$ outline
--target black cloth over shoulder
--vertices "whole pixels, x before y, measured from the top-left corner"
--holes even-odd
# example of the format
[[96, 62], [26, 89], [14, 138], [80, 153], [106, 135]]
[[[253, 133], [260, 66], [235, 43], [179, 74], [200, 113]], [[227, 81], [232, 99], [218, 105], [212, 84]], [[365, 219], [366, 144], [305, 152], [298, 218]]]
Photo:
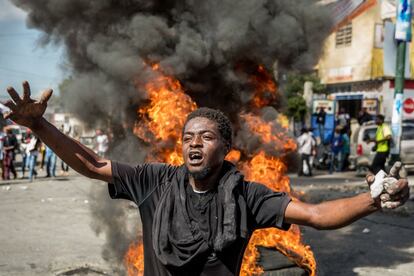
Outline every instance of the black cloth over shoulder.
[[221, 177], [216, 189], [203, 196], [194, 195], [191, 187], [189, 188], [187, 172], [184, 166], [177, 167], [164, 164], [145, 164], [134, 167], [116, 162], [112, 162], [113, 181], [109, 184], [109, 192], [111, 197], [132, 200], [139, 206], [143, 229], [144, 259], [145, 275], [238, 275], [244, 250], [253, 231], [260, 228], [275, 227], [283, 229], [288, 229], [290, 225], [284, 223], [284, 212], [291, 199], [284, 193], [274, 192], [263, 185], [251, 182], [245, 181], [242, 174], [230, 163], [226, 162], [223, 167]]

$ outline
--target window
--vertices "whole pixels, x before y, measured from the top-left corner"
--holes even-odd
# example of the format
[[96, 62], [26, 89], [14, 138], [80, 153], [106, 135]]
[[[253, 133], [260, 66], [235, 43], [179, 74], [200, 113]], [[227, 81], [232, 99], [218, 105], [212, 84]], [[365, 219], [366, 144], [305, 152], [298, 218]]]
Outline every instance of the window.
[[352, 22], [350, 22], [345, 25], [339, 28], [336, 33], [336, 47], [345, 47], [351, 45], [352, 41]]
[[376, 127], [374, 128], [368, 128], [364, 131], [363, 140], [375, 140], [376, 136], [377, 127], [376, 129]]

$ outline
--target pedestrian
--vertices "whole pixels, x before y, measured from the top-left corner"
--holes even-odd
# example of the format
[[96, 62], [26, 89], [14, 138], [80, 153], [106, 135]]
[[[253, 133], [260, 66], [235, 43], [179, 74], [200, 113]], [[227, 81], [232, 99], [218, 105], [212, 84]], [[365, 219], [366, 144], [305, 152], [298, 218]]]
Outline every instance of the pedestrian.
[[[60, 131], [46, 120], [43, 115], [52, 92], [48, 90], [43, 93], [40, 101], [35, 101], [30, 98], [29, 83], [23, 82], [24, 94], [22, 99], [13, 88], [9, 88], [8, 92], [13, 100], [5, 104], [13, 110], [5, 116], [30, 128], [61, 158], [82, 175], [107, 182], [109, 195], [113, 198], [130, 200], [137, 204], [141, 215], [143, 238], [145, 276], [184, 275], [228, 276], [239, 275], [244, 251], [254, 230], [271, 227], [286, 230], [293, 224], [312, 226], [318, 229], [336, 229], [383, 208], [397, 208], [409, 199], [409, 188], [407, 179], [397, 179], [401, 174], [401, 163], [396, 163], [386, 181], [371, 175], [367, 179], [371, 191], [350, 197], [314, 204], [303, 203], [298, 199], [292, 200], [286, 193], [274, 191], [261, 184], [247, 181], [237, 167], [224, 159], [232, 147], [232, 127], [230, 121], [222, 112], [207, 108], [199, 108], [189, 114], [184, 123], [181, 142], [184, 164], [180, 166], [157, 163], [146, 163], [133, 166], [103, 158]], [[389, 190], [384, 190], [385, 183], [393, 183]]]
[[5, 156], [4, 151], [4, 144], [5, 136], [4, 132], [0, 131], [0, 165], [2, 174], [3, 176], [4, 168], [3, 164], [4, 154]]
[[97, 129], [96, 131], [95, 140], [96, 148], [95, 150], [99, 156], [104, 157], [106, 157], [106, 153], [108, 149], [109, 140], [107, 135], [104, 133], [103, 133], [102, 129]]
[[305, 175], [308, 176], [312, 176], [312, 167], [310, 163], [310, 158], [315, 147], [315, 141], [309, 132], [309, 131], [305, 126], [301, 131], [301, 135], [297, 138], [298, 150], [299, 155], [300, 153], [301, 159], [299, 166], [298, 175], [299, 176]]
[[42, 142], [41, 145], [39, 149], [40, 165], [40, 171], [43, 171], [45, 166], [46, 156], [46, 149], [44, 144]]
[[325, 128], [326, 114], [325, 109], [324, 107], [320, 107], [316, 117], [316, 124], [318, 125], [318, 129], [320, 138], [320, 142], [324, 144], [325, 136], [324, 137]]
[[371, 166], [371, 171], [375, 174], [381, 170], [385, 170], [385, 166], [386, 160], [389, 154], [391, 142], [392, 142], [392, 133], [390, 127], [384, 123], [384, 116], [381, 114], [377, 115], [375, 120], [377, 127], [375, 138], [375, 140], [371, 140], [367, 141], [376, 143], [373, 149], [376, 152]]
[[30, 141], [30, 142], [27, 146], [28, 159], [29, 177], [29, 181], [32, 182], [34, 177], [38, 176], [37, 175], [36, 167], [37, 163], [37, 159], [40, 151], [41, 145], [40, 139], [38, 137], [34, 136], [33, 136]]
[[56, 177], [56, 163], [57, 157], [56, 155], [50, 147], [46, 146], [45, 147], [45, 156], [46, 162], [45, 160], [46, 166], [46, 177]]
[[22, 180], [25, 176], [25, 172], [27, 167], [28, 169], [29, 160], [28, 156], [27, 147], [30, 142], [32, 135], [32, 133], [30, 129], [27, 129], [27, 130], [22, 137], [20, 145], [20, 150], [22, 158], [21, 169], [22, 174], [21, 176]]
[[343, 148], [343, 139], [342, 132], [344, 128], [340, 125], [335, 127], [335, 130], [330, 139], [331, 152], [330, 165], [329, 173], [332, 174], [334, 170], [335, 171], [339, 172], [341, 169], [342, 154]]
[[11, 128], [6, 129], [6, 135], [4, 140], [3, 149], [4, 154], [3, 163], [3, 172], [2, 176], [3, 180], [9, 180], [10, 178], [10, 174], [14, 174], [13, 175], [14, 180], [17, 176], [17, 174], [15, 169], [14, 160], [15, 151], [17, 148], [18, 144], [17, 139]]
[[342, 148], [341, 160], [340, 165], [341, 171], [346, 171], [349, 166], [349, 162], [350, 148], [350, 138], [348, 134], [344, 129], [342, 132], [343, 147]]
[[349, 132], [350, 130], [350, 115], [346, 112], [345, 108], [341, 107], [339, 110], [337, 117], [336, 124], [337, 126], [341, 126], [344, 130], [344, 131]]
[[[65, 124], [62, 124], [60, 128], [60, 129], [64, 134], [69, 136], [71, 132], [71, 126], [69, 123], [69, 122], [68, 118], [65, 118]], [[69, 170], [69, 166], [67, 163], [66, 164], [62, 158], [61, 161], [61, 174], [62, 176], [66, 176], [70, 174], [68, 172]]]
[[368, 112], [367, 108], [365, 106], [359, 113], [358, 117], [358, 121], [359, 125], [363, 125], [363, 124], [373, 120], [372, 116]]

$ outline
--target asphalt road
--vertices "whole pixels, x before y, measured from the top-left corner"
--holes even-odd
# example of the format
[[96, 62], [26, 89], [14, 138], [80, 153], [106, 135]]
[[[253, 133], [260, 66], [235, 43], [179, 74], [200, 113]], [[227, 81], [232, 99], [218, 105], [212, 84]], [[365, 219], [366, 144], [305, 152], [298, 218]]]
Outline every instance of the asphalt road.
[[[99, 236], [92, 228], [90, 188], [102, 190], [106, 189], [102, 183], [73, 175], [69, 177], [61, 177], [54, 179], [39, 179], [32, 183], [25, 181], [12, 181], [12, 183], [0, 183], [0, 275], [100, 275], [105, 274], [112, 275], [119, 274], [104, 260], [108, 254], [103, 250], [106, 239], [103, 230]], [[397, 211], [376, 213], [340, 230], [326, 231], [319, 231], [308, 228], [303, 228], [304, 241], [311, 246], [318, 262], [319, 275], [413, 275], [414, 267], [414, 203], [412, 199], [407, 205]], [[302, 199], [309, 202], [317, 202], [352, 195], [367, 190], [361, 179], [353, 177], [351, 173], [330, 176], [320, 175], [313, 178], [300, 178], [292, 177], [292, 185], [296, 191], [301, 191]], [[132, 220], [137, 220], [135, 208], [128, 208]], [[100, 193], [99, 198], [106, 202], [112, 202], [105, 193]]]

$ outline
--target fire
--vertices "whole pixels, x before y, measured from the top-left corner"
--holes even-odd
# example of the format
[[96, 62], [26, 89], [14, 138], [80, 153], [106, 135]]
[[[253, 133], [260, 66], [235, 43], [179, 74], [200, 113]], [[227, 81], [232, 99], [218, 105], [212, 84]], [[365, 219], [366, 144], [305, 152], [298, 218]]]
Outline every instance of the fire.
[[253, 106], [257, 108], [269, 105], [275, 101], [277, 97], [277, 90], [276, 85], [271, 76], [262, 65], [259, 65], [256, 72], [250, 77], [250, 81], [255, 88], [255, 92], [252, 101]]
[[[135, 125], [134, 133], [143, 140], [155, 145], [147, 160], [164, 162], [176, 165], [182, 164], [183, 160], [181, 153], [181, 131], [185, 122], [186, 115], [197, 108], [196, 104], [184, 91], [179, 81], [162, 73], [159, 65], [152, 65], [152, 69], [158, 77], [144, 85], [149, 97], [149, 104], [138, 110], [139, 122]], [[242, 113], [239, 118], [248, 128], [252, 134], [260, 137], [261, 144], [268, 146], [278, 153], [278, 157], [270, 156], [263, 151], [252, 153], [246, 152], [241, 149], [233, 150], [226, 156], [227, 160], [235, 163], [244, 172], [246, 179], [262, 183], [274, 190], [291, 194], [289, 179], [286, 175], [287, 168], [283, 160], [284, 155], [297, 149], [296, 144], [287, 134], [288, 119], [280, 114], [275, 121], [265, 121], [254, 113]], [[316, 264], [313, 254], [309, 247], [302, 244], [299, 226], [293, 225], [289, 231], [283, 231], [275, 229], [266, 229], [255, 231], [244, 254], [240, 275], [256, 275], [261, 273], [263, 269], [256, 265], [258, 254], [256, 246], [274, 247], [293, 260], [300, 266], [308, 270], [311, 274], [315, 276]], [[263, 66], [259, 66], [251, 81], [255, 86], [255, 93], [251, 103], [255, 109], [268, 105], [276, 99], [276, 86]], [[141, 275], [143, 270], [143, 248], [141, 243], [133, 243], [124, 257], [128, 275]]]
[[145, 89], [149, 95], [150, 103], [146, 106], [138, 110], [138, 116], [142, 118], [135, 126], [134, 133], [139, 137], [145, 141], [157, 144], [168, 142], [174, 146], [154, 147], [156, 149], [162, 152], [155, 152], [147, 159], [160, 161], [175, 165], [180, 165], [183, 161], [181, 154], [181, 131], [185, 122], [186, 115], [196, 109], [196, 105], [189, 96], [185, 94], [179, 81], [169, 76], [166, 76], [161, 73], [158, 65], [151, 66], [155, 72], [159, 73], [157, 78], [145, 85]]
[[246, 122], [252, 133], [261, 137], [262, 142], [266, 144], [272, 145], [275, 150], [280, 153], [290, 152], [296, 150], [297, 145], [293, 140], [288, 137], [286, 129], [279, 126], [274, 122], [266, 122], [260, 117], [249, 113], [247, 114], [241, 114], [240, 117]]
[[139, 242], [134, 242], [130, 245], [128, 250], [124, 258], [124, 263], [127, 270], [127, 274], [130, 275], [135, 275], [139, 276], [143, 275], [144, 271], [144, 255], [143, 244], [141, 240], [137, 241]]
[[[292, 225], [288, 232], [272, 228], [256, 230], [252, 236], [244, 254], [241, 271], [241, 275], [255, 275], [261, 272], [261, 268], [256, 266], [256, 261], [258, 254], [256, 246], [273, 247], [291, 259], [299, 266], [309, 271], [311, 275], [315, 275], [316, 267], [316, 262], [310, 247], [306, 246], [301, 243], [301, 236], [299, 227], [296, 225]], [[244, 164], [243, 169], [246, 179], [261, 183], [276, 191], [291, 193], [289, 179], [286, 175], [287, 168], [282, 159], [266, 155], [262, 150], [260, 153], [256, 155], [249, 161]]]
[[225, 159], [228, 161], [232, 162], [233, 163], [238, 163], [240, 160], [241, 156], [241, 152], [237, 150], [234, 150], [234, 149], [230, 151], [227, 155]]
[[287, 116], [282, 114], [278, 114], [277, 121], [283, 128], [288, 129], [289, 125], [289, 120]]

